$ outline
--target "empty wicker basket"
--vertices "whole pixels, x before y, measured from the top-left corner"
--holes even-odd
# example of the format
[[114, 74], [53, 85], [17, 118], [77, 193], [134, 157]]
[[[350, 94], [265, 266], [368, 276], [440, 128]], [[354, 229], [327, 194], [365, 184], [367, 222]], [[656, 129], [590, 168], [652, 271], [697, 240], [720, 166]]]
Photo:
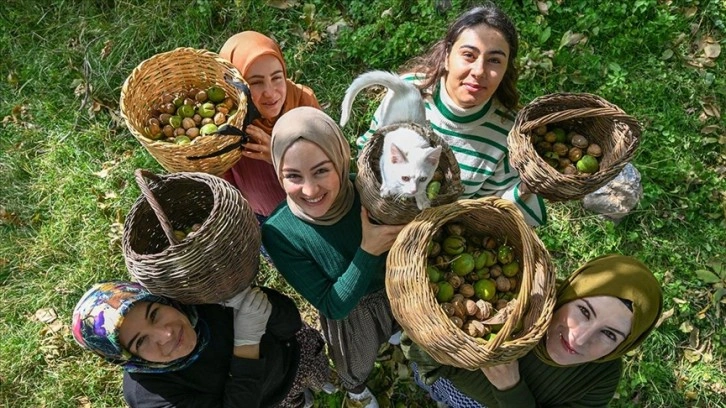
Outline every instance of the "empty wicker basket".
[[[132, 277], [155, 294], [166, 296], [188, 304], [213, 303], [228, 299], [249, 286], [258, 271], [261, 240], [259, 226], [250, 206], [237, 189], [223, 179], [203, 173], [177, 173], [159, 176], [143, 170], [137, 170], [135, 176], [143, 194], [137, 199], [125, 221], [123, 236], [123, 249], [127, 268]], [[182, 231], [195, 224], [201, 224], [200, 228], [181, 239], [175, 235], [175, 231]]]
[[[537, 98], [525, 106], [519, 113], [508, 138], [511, 165], [517, 169], [523, 182], [535, 193], [552, 201], [562, 201], [579, 199], [601, 187], [617, 176], [626, 164], [631, 160], [640, 140], [641, 128], [637, 121], [619, 108], [598, 96], [584, 93], [556, 93]], [[591, 174], [563, 174], [545, 162], [536, 151], [531, 141], [531, 133], [539, 126], [552, 124], [586, 135], [590, 141], [599, 144], [602, 150], [602, 155], [598, 171]]]
[[391, 197], [382, 198], [380, 194], [381, 183], [380, 170], [380, 159], [383, 149], [385, 135], [390, 132], [402, 128], [408, 128], [418, 133], [431, 143], [431, 147], [442, 146], [438, 169], [443, 173], [439, 195], [430, 202], [432, 207], [453, 202], [463, 193], [464, 189], [460, 177], [460, 170], [455, 157], [447, 142], [434, 133], [430, 128], [411, 123], [402, 123], [382, 127], [377, 130], [366, 143], [358, 158], [357, 164], [358, 172], [355, 182], [361, 197], [361, 203], [369, 210], [370, 217], [383, 224], [404, 224], [414, 219], [420, 212], [414, 198], [395, 199]]
[[[555, 302], [555, 272], [548, 252], [533, 230], [527, 225], [518, 209], [508, 201], [493, 197], [475, 200], [467, 199], [425, 210], [401, 231], [387, 258], [386, 288], [394, 316], [412, 340], [418, 344], [440, 363], [472, 370], [481, 367], [501, 364], [518, 359], [531, 350], [540, 340], [544, 334], [551, 318]], [[426, 270], [428, 245], [436, 231], [452, 220], [461, 223], [469, 230], [503, 239], [513, 247], [516, 257], [520, 262], [522, 277], [516, 305], [503, 326], [493, 340], [487, 341], [467, 335], [452, 322], [437, 302], [430, 288]], [[521, 330], [515, 329], [521, 322]]]
[[195, 160], [188, 158], [204, 156], [217, 152], [239, 141], [239, 137], [211, 135], [196, 137], [191, 144], [184, 145], [152, 140], [145, 135], [144, 129], [150, 116], [151, 109], [164, 93], [173, 93], [193, 87], [204, 89], [212, 85], [220, 86], [235, 102], [238, 108], [237, 113], [230, 117], [227, 123], [241, 129], [247, 109], [247, 99], [245, 94], [225, 80], [226, 76], [238, 82], [245, 83], [237, 69], [224, 59], [209, 51], [190, 48], [178, 48], [172, 51], [158, 54], [144, 61], [136, 67], [123, 84], [120, 99], [120, 112], [132, 134], [168, 172], [203, 172], [220, 176], [231, 167], [242, 157], [240, 149], [234, 149], [218, 156]]

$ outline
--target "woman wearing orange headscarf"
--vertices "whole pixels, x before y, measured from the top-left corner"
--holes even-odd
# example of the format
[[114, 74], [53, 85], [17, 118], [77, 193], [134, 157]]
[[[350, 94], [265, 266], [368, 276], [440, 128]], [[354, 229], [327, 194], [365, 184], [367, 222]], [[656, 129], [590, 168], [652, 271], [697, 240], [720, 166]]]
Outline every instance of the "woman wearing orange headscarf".
[[238, 188], [250, 204], [260, 222], [264, 221], [269, 215], [286, 196], [278, 181], [278, 178], [271, 163], [270, 148], [270, 133], [279, 116], [296, 107], [309, 106], [320, 109], [320, 105], [311, 89], [288, 80], [286, 66], [280, 47], [273, 39], [254, 31], [246, 31], [234, 35], [227, 40], [220, 51], [220, 56], [228, 60], [238, 69], [249, 86], [252, 101], [262, 117], [253, 121], [245, 130], [251, 139], [245, 146], [242, 158], [228, 171], [224, 174], [224, 178]]

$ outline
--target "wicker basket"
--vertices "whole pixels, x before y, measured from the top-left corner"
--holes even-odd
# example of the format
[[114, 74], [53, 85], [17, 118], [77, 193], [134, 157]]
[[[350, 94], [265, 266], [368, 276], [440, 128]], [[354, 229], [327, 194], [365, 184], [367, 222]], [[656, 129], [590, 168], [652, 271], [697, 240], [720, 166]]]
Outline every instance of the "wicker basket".
[[[251, 208], [239, 191], [223, 179], [203, 173], [177, 173], [161, 176], [142, 170], [137, 170], [135, 176], [143, 194], [137, 199], [125, 221], [123, 236], [123, 248], [127, 270], [140, 283], [154, 293], [176, 299], [187, 304], [215, 303], [233, 296], [250, 285], [258, 270], [261, 240], [259, 227]], [[174, 234], [174, 230], [182, 230], [196, 223], [202, 224], [199, 230], [190, 234], [180, 242]]]
[[[394, 316], [410, 337], [440, 363], [472, 370], [477, 368], [505, 363], [520, 358], [532, 349], [542, 338], [551, 319], [555, 301], [555, 273], [550, 256], [543, 244], [524, 220], [518, 209], [508, 201], [493, 197], [475, 200], [463, 199], [453, 203], [425, 210], [402, 230], [390, 251], [387, 261], [386, 288]], [[503, 239], [513, 247], [516, 257], [520, 262], [522, 277], [516, 305], [495, 338], [489, 342], [468, 335], [454, 325], [437, 302], [430, 289], [426, 269], [428, 244], [436, 231], [450, 221], [460, 222], [470, 231]], [[512, 336], [518, 323], [522, 323], [522, 329]]]
[[383, 224], [395, 225], [408, 223], [420, 213], [414, 198], [395, 199], [391, 197], [382, 198], [380, 194], [381, 181], [380, 172], [380, 157], [382, 153], [385, 135], [390, 132], [402, 128], [408, 128], [413, 130], [430, 142], [432, 147], [443, 146], [438, 167], [442, 172], [444, 176], [438, 196], [431, 201], [431, 206], [433, 207], [453, 202], [463, 193], [464, 189], [460, 179], [460, 170], [454, 154], [446, 142], [430, 129], [413, 123], [403, 123], [385, 126], [378, 129], [366, 143], [358, 158], [357, 164], [358, 172], [355, 183], [361, 197], [361, 202], [368, 210], [371, 218]]
[[[519, 113], [508, 138], [511, 165], [517, 169], [523, 182], [533, 192], [552, 201], [562, 201], [579, 199], [603, 186], [619, 174], [622, 169], [631, 159], [639, 143], [641, 128], [637, 121], [619, 108], [600, 97], [592, 94], [558, 93], [537, 98], [525, 106]], [[565, 175], [546, 163], [535, 150], [530, 138], [532, 131], [538, 126], [555, 124], [562, 127], [586, 135], [590, 141], [599, 144], [603, 150], [598, 172], [590, 174]]]
[[212, 135], [196, 137], [191, 144], [183, 145], [149, 139], [144, 133], [144, 127], [150, 117], [152, 106], [163, 94], [176, 92], [194, 87], [204, 89], [212, 85], [216, 85], [224, 89], [228, 96], [232, 97], [237, 105], [237, 113], [229, 118], [228, 123], [233, 126], [241, 128], [247, 109], [247, 99], [245, 94], [224, 79], [226, 75], [236, 81], [244, 83], [242, 76], [236, 68], [215, 53], [191, 48], [178, 48], [172, 51], [155, 55], [139, 64], [123, 84], [120, 99], [120, 112], [132, 134], [168, 172], [202, 172], [220, 176], [231, 167], [242, 157], [240, 149], [236, 149], [218, 156], [191, 161], [188, 157], [203, 156], [217, 152], [239, 141], [239, 137]]

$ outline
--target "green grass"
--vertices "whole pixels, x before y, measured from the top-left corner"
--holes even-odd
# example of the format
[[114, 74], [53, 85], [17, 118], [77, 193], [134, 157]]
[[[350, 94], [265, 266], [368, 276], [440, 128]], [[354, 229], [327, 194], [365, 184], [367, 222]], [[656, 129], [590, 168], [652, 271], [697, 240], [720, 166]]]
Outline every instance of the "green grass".
[[[35, 407], [122, 406], [121, 371], [75, 345], [68, 329], [72, 307], [85, 289], [98, 280], [126, 278], [120, 244], [122, 221], [140, 193], [132, 175], [135, 168], [163, 171], [117, 118], [121, 83], [142, 60], [180, 46], [218, 50], [228, 36], [245, 29], [257, 29], [281, 42], [291, 76], [312, 88], [326, 111], [336, 119], [344, 91], [356, 75], [370, 69], [394, 70], [444, 33], [446, 23], [474, 1], [453, 0], [451, 10], [437, 11], [430, 0], [308, 1], [281, 11], [261, 1], [182, 0], [145, 2], [128, 0], [45, 1], [4, 1], [0, 24], [0, 118], [8, 117], [0, 126], [0, 407]], [[726, 4], [721, 0], [696, 0], [608, 2], [589, 0], [547, 1], [548, 15], [541, 15], [532, 1], [501, 0], [520, 30], [523, 103], [545, 94], [564, 91], [597, 93], [644, 123], [641, 145], [633, 161], [643, 177], [644, 196], [636, 209], [617, 225], [583, 209], [579, 202], [549, 203], [549, 224], [538, 230], [562, 276], [593, 256], [615, 251], [644, 259], [663, 283], [668, 317], [641, 348], [626, 359], [625, 372], [612, 407], [726, 406], [724, 305], [712, 303], [717, 286], [700, 280], [695, 273], [714, 261], [726, 264], [726, 124], [722, 116], [707, 116], [703, 107], [726, 109], [726, 72], [723, 55], [708, 61], [699, 47], [705, 37], [725, 48]], [[400, 354], [394, 349], [388, 359], [379, 363], [370, 383], [383, 405], [426, 406], [432, 405], [405, 375]], [[362, 93], [356, 102], [351, 123], [343, 131], [351, 141], [363, 131], [377, 102], [373, 93]], [[297, 300], [307, 321], [314, 321], [315, 313], [274, 271], [264, 267], [258, 281], [285, 291]], [[49, 326], [33, 317], [38, 309], [53, 308], [62, 326]], [[559, 46], [568, 30], [586, 35], [588, 41], [570, 46]], [[319, 397], [318, 406], [340, 406], [340, 395]], [[333, 38], [325, 29], [340, 21], [346, 23]], [[711, 134], [700, 131], [709, 124], [717, 127]]]

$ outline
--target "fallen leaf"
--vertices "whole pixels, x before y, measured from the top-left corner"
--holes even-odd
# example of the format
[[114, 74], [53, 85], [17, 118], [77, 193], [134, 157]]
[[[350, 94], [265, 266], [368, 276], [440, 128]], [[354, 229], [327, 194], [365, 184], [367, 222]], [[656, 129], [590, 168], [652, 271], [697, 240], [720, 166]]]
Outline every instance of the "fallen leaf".
[[684, 333], [689, 333], [693, 331], [694, 327], [689, 321], [685, 321], [680, 325], [679, 330], [683, 332]]
[[698, 7], [688, 7], [684, 9], [684, 14], [686, 18], [691, 18], [696, 15], [698, 9], [696, 8]]
[[93, 173], [95, 175], [103, 179], [107, 178], [109, 174], [109, 169], [102, 169], [101, 171]]
[[715, 117], [720, 119], [720, 110], [719, 106], [709, 103], [707, 103], [703, 105], [704, 114], [705, 113], [709, 116]]
[[109, 191], [105, 193], [104, 198], [105, 199], [114, 199], [118, 197], [116, 193], [113, 191]]
[[701, 133], [704, 134], [710, 134], [715, 132], [721, 128], [717, 125], [714, 124], [706, 126], [705, 127], [701, 129]]
[[715, 42], [713, 43], [709, 43], [704, 46], [704, 53], [706, 57], [711, 59], [715, 59], [719, 56], [721, 51], [720, 44]]
[[682, 305], [688, 303], [688, 302], [682, 299], [676, 298], [675, 297], [671, 299], [677, 304]]
[[57, 315], [53, 308], [44, 308], [36, 311], [35, 314], [35, 318], [44, 323], [49, 324], [57, 319]]
[[271, 7], [283, 10], [293, 7], [294, 7], [298, 4], [297, 0], [268, 0], [267, 3]]
[[674, 308], [672, 308], [662, 313], [655, 326], [656, 328], [660, 326], [663, 322], [673, 316], [674, 312]]
[[663, 60], [667, 60], [673, 57], [674, 53], [671, 49], [665, 49], [661, 56], [662, 61]]
[[542, 15], [548, 15], [548, 4], [542, 1], [537, 1], [537, 7], [539, 11]]
[[92, 406], [92, 404], [89, 398], [85, 396], [83, 396], [78, 398], [79, 408], [91, 408]]
[[101, 49], [100, 59], [104, 59], [110, 54], [112, 49], [113, 41], [109, 40], [106, 40], [104, 44], [102, 51]]
[[697, 328], [693, 328], [689, 335], [689, 346], [695, 349], [699, 347], [700, 343], [700, 339], [699, 334], [700, 336], [700, 330]]
[[695, 363], [699, 361], [701, 359], [701, 355], [698, 351], [694, 350], [693, 350], [688, 349], [684, 350], [684, 358], [691, 363]]
[[563, 34], [560, 45], [559, 49], [568, 46], [572, 46], [584, 41], [588, 38], [582, 33], [574, 33], [570, 30], [569, 30]]

